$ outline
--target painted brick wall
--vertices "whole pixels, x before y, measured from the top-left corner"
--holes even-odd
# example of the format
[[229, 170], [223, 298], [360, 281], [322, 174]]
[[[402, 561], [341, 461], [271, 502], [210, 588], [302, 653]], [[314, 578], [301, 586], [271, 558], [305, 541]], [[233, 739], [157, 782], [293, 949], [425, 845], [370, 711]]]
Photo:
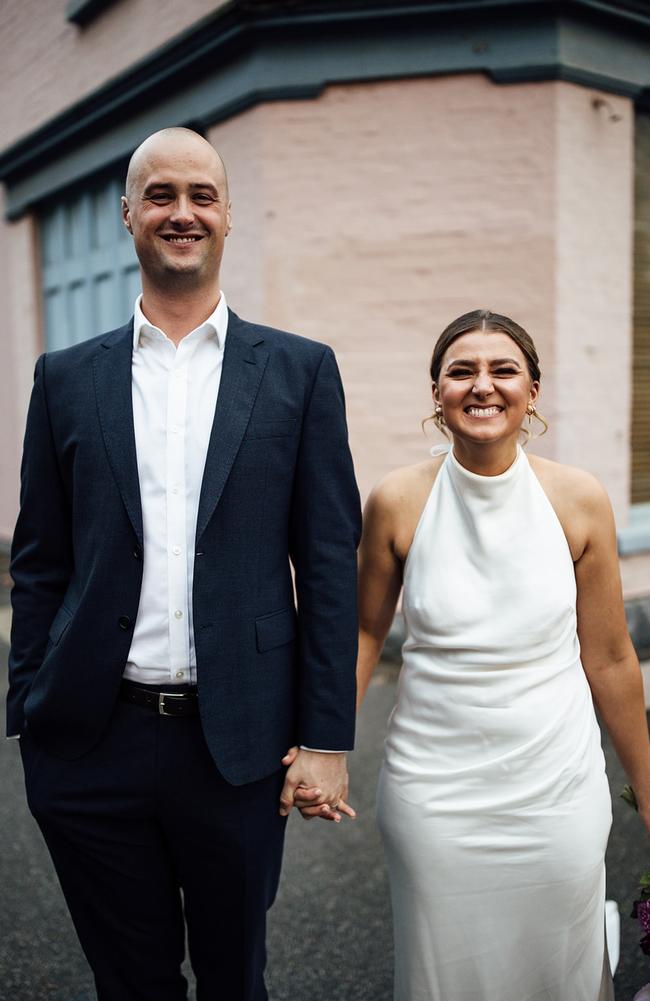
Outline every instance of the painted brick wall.
[[[552, 425], [549, 434], [531, 446], [540, 453], [587, 468], [599, 475], [611, 493], [621, 525], [626, 521], [628, 498], [632, 142], [630, 102], [608, 97], [606, 106], [594, 106], [595, 92], [566, 83], [548, 83], [498, 86], [479, 74], [330, 88], [318, 101], [267, 104], [211, 131], [211, 137], [230, 165], [235, 228], [229, 242], [223, 281], [234, 307], [246, 314], [327, 341], [336, 349], [345, 381], [352, 441], [362, 493], [391, 468], [424, 458], [428, 446], [419, 423], [430, 412], [428, 362], [435, 337], [448, 321], [468, 309], [485, 306], [511, 315], [529, 330], [537, 342], [543, 370], [541, 409]], [[615, 413], [604, 418], [614, 360], [618, 374]]]
[[0, 134], [3, 149], [153, 51], [201, 18], [224, 5], [226, 0], [119, 0], [94, 18], [87, 26], [81, 28], [65, 20], [66, 0], [2, 0], [0, 8], [0, 92], [3, 96], [0, 112]]
[[[237, 127], [261, 160], [253, 200], [231, 167], [235, 227], [228, 249], [223, 283], [235, 308], [275, 324], [327, 341], [337, 350], [346, 388], [352, 441], [362, 493], [390, 469], [425, 457], [429, 446], [419, 422], [431, 412], [428, 365], [434, 339], [447, 322], [464, 311], [483, 306], [509, 313], [530, 329], [538, 343], [547, 373], [543, 407], [553, 417], [552, 375], [554, 364], [556, 87], [553, 83], [499, 87], [476, 75], [331, 88], [316, 102], [277, 102], [240, 117]], [[263, 245], [263, 288], [248, 288], [243, 281], [249, 249]], [[231, 163], [234, 151], [233, 125], [215, 127], [210, 136]], [[551, 436], [542, 443], [547, 453], [558, 447]]]

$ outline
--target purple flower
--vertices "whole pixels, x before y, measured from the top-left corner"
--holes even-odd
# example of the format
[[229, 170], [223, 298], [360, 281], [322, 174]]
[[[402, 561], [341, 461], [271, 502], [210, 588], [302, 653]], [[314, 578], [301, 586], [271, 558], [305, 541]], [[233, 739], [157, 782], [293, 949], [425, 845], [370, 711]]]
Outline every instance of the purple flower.
[[636, 917], [640, 924], [643, 931], [648, 935], [650, 935], [650, 900], [643, 900], [636, 903]]

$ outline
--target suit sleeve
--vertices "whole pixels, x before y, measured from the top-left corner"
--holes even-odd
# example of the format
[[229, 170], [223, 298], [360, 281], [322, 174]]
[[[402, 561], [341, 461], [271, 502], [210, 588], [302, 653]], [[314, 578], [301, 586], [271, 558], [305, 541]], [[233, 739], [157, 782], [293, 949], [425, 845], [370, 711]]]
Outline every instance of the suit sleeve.
[[298, 741], [300, 745], [327, 750], [351, 749], [353, 745], [356, 692], [355, 675], [358, 634], [356, 549], [359, 543], [361, 523], [359, 496], [348, 441], [343, 390], [333, 352], [327, 347], [321, 358], [304, 416], [292, 499], [290, 553], [295, 572], [298, 613], [299, 667], [299, 702]]
[[73, 561], [72, 552], [70, 511], [56, 454], [46, 395], [45, 376], [46, 358], [43, 354], [37, 361], [31, 398], [28, 412], [21, 470], [20, 510], [12, 542], [11, 557], [11, 574], [14, 584], [11, 597], [13, 610], [9, 664], [9, 692], [7, 702], [7, 734], [18, 735], [24, 726], [23, 705], [34, 677], [44, 658], [50, 626], [61, 603], [71, 577]]

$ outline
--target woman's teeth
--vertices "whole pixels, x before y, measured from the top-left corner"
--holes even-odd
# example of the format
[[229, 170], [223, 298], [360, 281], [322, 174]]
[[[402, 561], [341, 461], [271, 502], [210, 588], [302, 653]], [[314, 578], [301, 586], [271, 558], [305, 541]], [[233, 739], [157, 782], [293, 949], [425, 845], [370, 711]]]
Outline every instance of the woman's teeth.
[[501, 412], [502, 408], [495, 406], [486, 408], [470, 407], [466, 411], [471, 417], [486, 418], [494, 416]]

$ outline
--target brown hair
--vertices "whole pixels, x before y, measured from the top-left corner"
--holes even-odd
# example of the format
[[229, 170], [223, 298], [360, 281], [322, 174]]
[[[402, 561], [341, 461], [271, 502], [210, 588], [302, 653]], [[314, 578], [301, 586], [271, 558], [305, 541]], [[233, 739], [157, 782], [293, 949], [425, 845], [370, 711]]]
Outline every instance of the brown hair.
[[432, 382], [438, 382], [443, 356], [450, 345], [462, 335], [477, 330], [501, 331], [515, 342], [524, 355], [532, 381], [539, 381], [541, 377], [538, 355], [533, 340], [525, 329], [508, 317], [485, 310], [475, 310], [464, 314], [453, 321], [442, 331], [434, 347], [430, 368]]

